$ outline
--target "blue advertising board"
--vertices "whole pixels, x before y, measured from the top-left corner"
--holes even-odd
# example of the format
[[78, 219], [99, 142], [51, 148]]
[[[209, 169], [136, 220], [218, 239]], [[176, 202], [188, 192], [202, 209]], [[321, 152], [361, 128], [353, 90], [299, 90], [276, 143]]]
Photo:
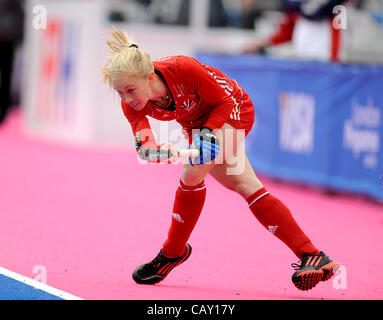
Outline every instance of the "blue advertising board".
[[253, 100], [256, 115], [253, 129], [246, 141], [247, 154], [256, 171], [278, 178], [320, 186], [326, 188], [366, 195], [378, 200], [383, 200], [383, 150], [382, 146], [383, 134], [383, 66], [365, 65], [351, 65], [319, 62], [276, 59], [262, 56], [228, 56], [205, 53], [199, 53], [195, 56], [199, 61], [219, 69], [231, 78], [237, 80]]

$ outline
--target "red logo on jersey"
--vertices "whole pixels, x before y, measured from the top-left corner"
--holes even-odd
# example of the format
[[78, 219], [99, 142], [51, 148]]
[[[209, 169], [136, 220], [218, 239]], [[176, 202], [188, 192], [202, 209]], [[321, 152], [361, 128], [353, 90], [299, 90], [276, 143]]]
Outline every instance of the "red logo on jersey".
[[188, 99], [182, 103], [181, 106], [184, 109], [189, 112], [193, 110], [194, 108], [198, 106], [198, 104], [192, 100], [190, 99]]

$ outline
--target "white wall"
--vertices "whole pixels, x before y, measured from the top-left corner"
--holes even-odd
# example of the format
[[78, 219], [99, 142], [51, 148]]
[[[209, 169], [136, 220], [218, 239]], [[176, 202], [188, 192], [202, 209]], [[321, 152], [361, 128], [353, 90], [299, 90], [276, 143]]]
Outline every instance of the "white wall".
[[[108, 52], [104, 41], [111, 26], [107, 21], [107, 2], [100, 0], [29, 0], [27, 4], [26, 39], [24, 46], [24, 72], [22, 104], [29, 132], [47, 138], [78, 143], [99, 143], [111, 145], [134, 145], [130, 125], [123, 115], [118, 96], [101, 81], [101, 69], [107, 60]], [[201, 20], [196, 19], [191, 28], [150, 25], [138, 25], [126, 24], [115, 25], [131, 34], [150, 55], [153, 60], [164, 56], [182, 54], [191, 56], [199, 49], [213, 49], [227, 52], [236, 47], [240, 41], [246, 41], [243, 33], [238, 30], [214, 30], [207, 33], [201, 26]], [[151, 119], [151, 123], [158, 136], [158, 143], [167, 141], [170, 136], [177, 137], [181, 136], [170, 131], [181, 128], [173, 121], [167, 124]], [[36, 29], [33, 25], [36, 15], [32, 11], [39, 4], [46, 8], [48, 25], [46, 29]], [[70, 75], [65, 79], [64, 69], [66, 61], [70, 59], [71, 69]], [[53, 68], [50, 73], [45, 72], [50, 63], [50, 59], [54, 59]], [[53, 22], [60, 26], [55, 34], [51, 26]], [[167, 126], [170, 130], [168, 136], [165, 132]], [[70, 34], [71, 27], [74, 32]]]
[[[93, 143], [115, 145], [133, 146], [133, 138], [128, 121], [124, 118], [117, 95], [101, 82], [101, 69], [109, 56], [104, 40], [108, 35], [109, 24], [107, 18], [109, 1], [99, 0], [28, 0], [26, 6], [26, 22], [23, 66], [22, 103], [28, 130], [32, 133], [51, 139], [68, 141], [74, 143]], [[117, 24], [116, 26], [130, 33], [150, 55], [154, 59], [170, 55], [184, 54], [192, 56], [199, 50], [227, 53], [238, 53], [240, 47], [255, 35], [253, 31], [230, 28], [206, 29], [206, 14], [198, 16], [207, 2], [203, 0], [194, 0], [191, 13], [197, 16], [191, 19], [192, 23], [191, 27], [178, 27], [161, 25]], [[381, 30], [369, 26], [369, 17], [366, 13], [355, 15], [350, 12], [346, 37], [348, 51], [346, 56], [349, 62], [368, 57], [368, 53], [356, 50], [368, 47], [370, 55], [374, 54], [383, 60], [382, 48], [378, 44], [367, 46], [369, 37], [363, 37], [363, 48], [355, 45], [362, 36], [360, 32], [361, 28], [374, 31], [374, 42], [382, 36]], [[159, 143], [167, 141], [170, 136], [177, 137], [181, 135], [172, 133], [166, 134], [166, 126], [171, 130], [179, 130], [179, 126], [174, 121], [170, 123], [160, 123], [154, 120], [149, 120], [157, 134]], [[36, 15], [33, 10], [38, 5], [46, 7], [48, 29], [39, 29], [34, 26]], [[274, 55], [293, 57], [290, 44], [271, 49]], [[275, 22], [266, 19], [262, 25], [270, 32]], [[61, 27], [56, 33], [48, 26], [54, 22]], [[64, 66], [69, 63], [70, 74], [65, 77]], [[356, 25], [352, 17], [356, 16], [355, 21], [364, 21], [363, 25]], [[47, 70], [51, 62], [51, 71]]]

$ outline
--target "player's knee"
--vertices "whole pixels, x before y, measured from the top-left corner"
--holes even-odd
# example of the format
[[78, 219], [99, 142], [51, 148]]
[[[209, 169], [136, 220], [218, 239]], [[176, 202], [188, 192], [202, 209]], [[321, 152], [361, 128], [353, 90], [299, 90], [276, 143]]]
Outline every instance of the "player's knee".
[[181, 175], [181, 179], [184, 184], [188, 186], [194, 186], [200, 184], [205, 178], [213, 166], [211, 165], [198, 165], [192, 166], [188, 164], [183, 166]]
[[189, 174], [183, 174], [181, 177], [182, 182], [187, 186], [194, 186], [200, 184], [204, 179], [204, 177], [201, 177], [197, 175]]

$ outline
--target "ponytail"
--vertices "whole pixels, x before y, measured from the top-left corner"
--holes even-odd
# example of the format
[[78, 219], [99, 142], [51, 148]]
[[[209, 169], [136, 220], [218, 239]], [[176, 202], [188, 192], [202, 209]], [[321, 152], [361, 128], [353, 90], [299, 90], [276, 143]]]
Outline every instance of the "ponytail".
[[140, 49], [138, 43], [131, 38], [126, 32], [121, 31], [114, 27], [109, 31], [113, 37], [106, 39], [106, 43], [112, 55], [102, 70], [103, 76], [103, 81], [108, 83], [112, 86], [113, 79], [122, 72], [127, 71], [135, 72], [141, 74], [142, 76], [146, 76], [150, 73], [148, 72], [155, 71], [149, 55], [144, 51]]
[[112, 54], [116, 54], [120, 53], [124, 49], [133, 47], [138, 48], [138, 45], [126, 32], [118, 30], [115, 26], [110, 31], [111, 35], [112, 34], [113, 38], [109, 38], [105, 40]]

